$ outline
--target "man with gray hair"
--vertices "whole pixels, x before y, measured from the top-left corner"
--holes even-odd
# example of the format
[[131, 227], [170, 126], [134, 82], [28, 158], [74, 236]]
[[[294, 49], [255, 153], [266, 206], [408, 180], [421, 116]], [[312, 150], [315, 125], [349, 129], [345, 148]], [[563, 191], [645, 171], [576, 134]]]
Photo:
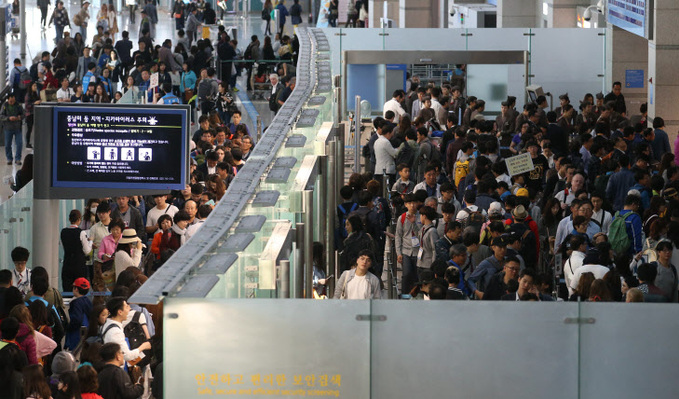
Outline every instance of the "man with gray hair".
[[279, 81], [279, 76], [275, 73], [271, 73], [269, 76], [270, 83], [271, 81], [272, 88], [269, 99], [268, 98], [269, 106], [270, 110], [276, 113], [280, 107], [277, 100], [278, 97], [283, 90], [284, 89], [283, 85]]

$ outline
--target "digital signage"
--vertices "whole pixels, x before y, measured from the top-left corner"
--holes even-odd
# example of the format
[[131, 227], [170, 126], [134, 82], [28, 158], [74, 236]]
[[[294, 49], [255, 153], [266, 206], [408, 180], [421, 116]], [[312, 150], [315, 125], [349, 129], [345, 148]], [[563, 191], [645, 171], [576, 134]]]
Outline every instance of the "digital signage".
[[650, 0], [607, 0], [607, 22], [644, 38], [651, 39], [650, 34], [651, 25], [649, 12], [653, 10], [649, 8]]
[[179, 190], [184, 189], [186, 183], [188, 150], [187, 145], [188, 138], [187, 125], [188, 113], [186, 107], [145, 107], [133, 108], [125, 106], [92, 107], [88, 106], [55, 106], [52, 115], [52, 149], [51, 186], [57, 188], [120, 189], [148, 189]]

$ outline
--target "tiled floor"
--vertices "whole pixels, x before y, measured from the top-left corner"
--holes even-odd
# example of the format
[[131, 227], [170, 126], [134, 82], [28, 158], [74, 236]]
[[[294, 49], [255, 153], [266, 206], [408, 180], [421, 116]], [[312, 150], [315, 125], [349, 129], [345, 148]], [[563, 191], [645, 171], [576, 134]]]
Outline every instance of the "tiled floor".
[[[54, 47], [55, 30], [53, 26], [45, 30], [41, 30], [40, 23], [40, 11], [36, 4], [36, 0], [26, 0], [27, 38], [27, 58], [22, 62], [26, 65], [31, 65], [33, 59], [43, 51], [51, 51]], [[260, 12], [253, 12], [246, 19], [235, 15], [226, 15], [222, 25], [229, 27], [237, 27], [239, 46], [243, 51], [250, 41], [250, 37], [254, 34], [258, 35], [262, 43], [265, 23], [261, 18]], [[167, 38], [176, 39], [175, 24], [167, 7], [169, 0], [161, 0], [158, 13], [159, 22], [156, 28], [156, 43], [160, 43]], [[1, 149], [0, 154], [0, 203], [5, 202], [12, 193], [7, 182], [20, 166], [14, 165], [6, 165], [4, 154], [4, 142], [0, 142]], [[137, 43], [140, 17], [138, 11], [135, 25], [130, 23], [128, 9], [123, 9], [119, 14], [118, 24], [120, 31], [129, 30], [132, 42]], [[87, 35], [89, 44], [96, 31], [95, 24], [91, 19], [95, 19], [100, 7], [101, 0], [91, 0], [90, 11], [91, 20]], [[268, 125], [272, 116], [266, 103], [261, 101], [252, 101], [260, 113], [264, 126]], [[20, 56], [20, 40], [12, 38], [10, 34], [7, 39], [9, 48], [9, 61]], [[65, 5], [71, 17], [80, 9], [80, 0], [66, 0]], [[30, 153], [31, 149], [26, 149], [24, 140], [23, 156]], [[292, 27], [288, 24], [286, 28], [286, 34], [292, 34]], [[54, 8], [50, 7], [48, 14], [48, 20]], [[114, 1], [119, 4], [120, 0]]]

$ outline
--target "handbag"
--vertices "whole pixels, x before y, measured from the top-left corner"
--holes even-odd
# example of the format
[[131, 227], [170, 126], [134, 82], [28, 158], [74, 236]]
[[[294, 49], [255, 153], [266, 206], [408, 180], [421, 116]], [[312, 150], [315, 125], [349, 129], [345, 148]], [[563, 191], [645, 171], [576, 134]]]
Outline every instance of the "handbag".
[[194, 97], [195, 93], [193, 89], [186, 89], [184, 92], [184, 99], [185, 103], [187, 103]]
[[174, 16], [175, 19], [179, 19], [182, 18], [182, 14], [180, 13], [175, 13]]

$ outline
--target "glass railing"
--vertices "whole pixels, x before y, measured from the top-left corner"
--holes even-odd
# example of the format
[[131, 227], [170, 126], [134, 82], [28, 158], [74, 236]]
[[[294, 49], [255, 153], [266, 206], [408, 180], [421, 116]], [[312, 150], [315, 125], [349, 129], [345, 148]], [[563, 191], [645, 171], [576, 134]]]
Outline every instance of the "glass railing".
[[[215, 300], [168, 298], [164, 305], [164, 348], [171, 348], [164, 353], [164, 389], [177, 397], [188, 398], [227, 394], [238, 396], [264, 395], [271, 398], [299, 396], [325, 396], [347, 398], [552, 398], [558, 399], [620, 397], [668, 398], [676, 395], [677, 383], [671, 378], [679, 369], [674, 360], [679, 354], [679, 346], [670, 344], [679, 325], [679, 307], [670, 304], [477, 302], [465, 301], [403, 301]], [[219, 346], [214, 343], [214, 331], [219, 331]]]

